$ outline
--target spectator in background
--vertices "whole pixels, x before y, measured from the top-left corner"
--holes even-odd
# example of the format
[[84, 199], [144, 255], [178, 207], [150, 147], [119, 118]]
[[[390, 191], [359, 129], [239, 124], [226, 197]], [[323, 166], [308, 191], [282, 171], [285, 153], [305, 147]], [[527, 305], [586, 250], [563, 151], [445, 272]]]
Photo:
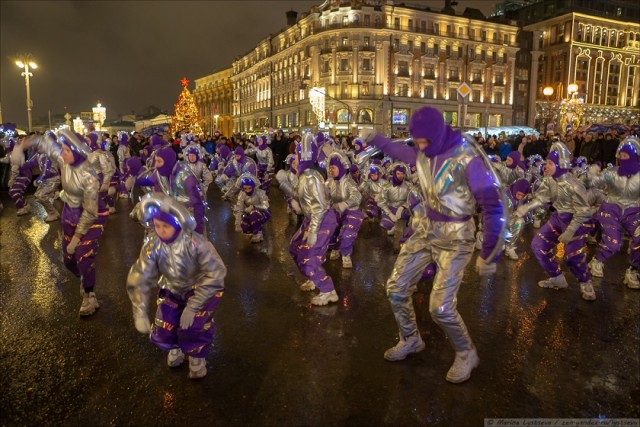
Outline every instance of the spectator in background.
[[544, 158], [546, 158], [548, 151], [547, 145], [548, 141], [548, 137], [541, 134], [539, 138], [535, 139], [534, 143], [533, 141], [534, 146], [534, 150], [536, 154], [538, 154]]
[[143, 135], [138, 132], [134, 132], [132, 136], [133, 137], [129, 139], [129, 147], [131, 155], [135, 157], [139, 157], [140, 153], [140, 151], [142, 148], [143, 139], [144, 139]]
[[519, 148], [525, 135], [524, 131], [522, 129], [517, 136], [513, 139], [512, 144], [512, 151], [520, 151]]
[[616, 164], [616, 153], [619, 143], [619, 139], [615, 138], [613, 132], [608, 132], [605, 137], [602, 146], [602, 159], [603, 167], [610, 163], [614, 165]]
[[580, 156], [584, 156], [589, 164], [593, 164], [598, 161], [601, 161], [601, 149], [597, 142], [594, 138], [594, 134], [590, 132], [585, 137], [580, 150]]
[[579, 134], [574, 135], [574, 146], [575, 146], [573, 154], [574, 157], [579, 157], [580, 155], [581, 148], [584, 140], [584, 136], [582, 132], [578, 133]]
[[493, 136], [491, 137], [490, 137], [486, 143], [485, 148], [485, 152], [489, 155], [498, 155], [498, 146], [497, 141]]
[[273, 153], [274, 157], [275, 170], [276, 174], [283, 166], [284, 157], [286, 157], [286, 150], [289, 148], [280, 130], [275, 133], [273, 140], [271, 142], [271, 149]]
[[498, 147], [498, 151], [501, 159], [503, 161], [505, 161], [508, 155], [512, 150], [512, 146], [510, 142], [502, 135], [501, 134]]

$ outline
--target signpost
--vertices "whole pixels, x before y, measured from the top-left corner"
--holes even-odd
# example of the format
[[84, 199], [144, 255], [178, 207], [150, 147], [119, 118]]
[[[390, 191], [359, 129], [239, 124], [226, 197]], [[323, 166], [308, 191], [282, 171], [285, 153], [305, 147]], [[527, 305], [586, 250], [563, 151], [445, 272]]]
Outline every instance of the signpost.
[[466, 121], [468, 100], [468, 96], [471, 92], [471, 88], [465, 81], [458, 86], [457, 91], [462, 99], [462, 109], [461, 113], [458, 118], [458, 125], [461, 129], [463, 133], [464, 131]]

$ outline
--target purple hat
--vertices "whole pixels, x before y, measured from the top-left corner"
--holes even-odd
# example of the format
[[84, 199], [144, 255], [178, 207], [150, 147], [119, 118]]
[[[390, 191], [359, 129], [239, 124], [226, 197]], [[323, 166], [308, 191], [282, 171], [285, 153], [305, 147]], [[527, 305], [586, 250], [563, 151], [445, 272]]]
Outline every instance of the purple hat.
[[514, 169], [519, 166], [524, 170], [524, 166], [521, 161], [522, 156], [520, 152], [518, 151], [511, 151], [508, 155], [507, 157], [512, 159], [512, 163], [511, 165], [507, 165], [510, 169]]
[[155, 134], [151, 136], [150, 143], [154, 150], [156, 150], [168, 144], [169, 143], [160, 136], [160, 135]]
[[160, 209], [157, 209], [152, 212], [151, 218], [159, 220], [169, 224], [175, 229], [173, 236], [169, 239], [166, 240], [159, 237], [165, 244], [171, 244], [176, 240], [180, 233], [182, 229], [180, 223], [177, 218], [170, 213], [164, 211]]
[[318, 132], [316, 136], [315, 141], [318, 146], [322, 145], [327, 139], [326, 140], [326, 135], [322, 132]]
[[99, 149], [98, 142], [97, 144], [98, 138], [98, 134], [94, 132], [92, 132], [88, 134], [87, 137], [90, 141], [89, 146], [93, 152]]
[[445, 124], [442, 113], [438, 110], [432, 107], [422, 107], [415, 112], [411, 117], [409, 128], [409, 132], [414, 139], [423, 138], [429, 140], [429, 145], [423, 151], [427, 157], [432, 157], [441, 154], [451, 148], [456, 142], [461, 140], [459, 132], [453, 131], [450, 127]]
[[402, 184], [403, 180], [401, 180], [397, 177], [396, 173], [399, 171], [403, 172], [406, 176], [407, 170], [407, 168], [403, 165], [398, 164], [393, 167], [392, 172], [392, 184], [394, 187]]
[[357, 165], [353, 164], [352, 164], [349, 169], [349, 171], [352, 175], [360, 171]]
[[241, 187], [242, 186], [251, 186], [252, 190], [248, 193], [245, 193], [250, 196], [254, 194], [256, 184], [255, 180], [250, 176], [243, 176], [240, 180]]
[[515, 197], [518, 192], [520, 192], [524, 194], [528, 193], [530, 189], [530, 184], [528, 180], [526, 179], [519, 179], [509, 187], [512, 195]]
[[556, 170], [554, 174], [553, 175], [554, 178], [558, 178], [563, 175], [568, 171], [568, 169], [564, 169], [560, 167], [559, 160], [560, 162], [559, 156], [560, 158], [559, 151], [555, 150], [550, 152], [549, 153], [546, 158], [547, 160], [551, 160], [554, 164], [556, 168]]
[[[618, 174], [620, 176], [630, 176], [636, 174], [640, 171], [640, 143], [637, 138], [631, 137], [626, 137], [620, 144], [616, 154], [619, 163]], [[629, 159], [620, 159], [620, 153], [625, 153], [629, 155]]]
[[171, 173], [178, 157], [172, 147], [165, 147], [160, 149], [156, 153], [156, 157], [160, 158], [164, 161], [163, 165], [157, 168], [158, 172], [161, 176], [168, 177]]
[[126, 132], [122, 132], [119, 134], [120, 140], [120, 145], [124, 146], [128, 146], [128, 140], [129, 138], [127, 133]]
[[73, 161], [70, 165], [75, 167], [83, 163], [91, 152], [83, 136], [77, 133], [74, 133], [70, 131], [65, 130], [60, 132], [61, 133], [58, 139], [60, 142], [69, 148], [73, 155]]
[[329, 161], [329, 166], [334, 166], [338, 168], [339, 172], [337, 177], [333, 177], [334, 180], [339, 180], [345, 175], [346, 171], [340, 159], [337, 155], [332, 155]]
[[[191, 145], [185, 150], [185, 153], [189, 162], [192, 163], [197, 163], [200, 158], [200, 151], [197, 146]], [[190, 154], [194, 154], [196, 157], [196, 161], [192, 162], [191, 161], [188, 157]]]
[[129, 175], [133, 176], [137, 176], [140, 171], [142, 167], [142, 163], [138, 157], [131, 157], [127, 159], [126, 158], [125, 164], [128, 171]]
[[231, 151], [227, 145], [223, 144], [219, 147], [219, 151], [221, 158], [225, 160], [228, 159], [229, 155], [230, 155]]
[[242, 162], [245, 158], [245, 153], [243, 148], [239, 146], [234, 150], [234, 155], [238, 155], [240, 156], [240, 160], [238, 160]]

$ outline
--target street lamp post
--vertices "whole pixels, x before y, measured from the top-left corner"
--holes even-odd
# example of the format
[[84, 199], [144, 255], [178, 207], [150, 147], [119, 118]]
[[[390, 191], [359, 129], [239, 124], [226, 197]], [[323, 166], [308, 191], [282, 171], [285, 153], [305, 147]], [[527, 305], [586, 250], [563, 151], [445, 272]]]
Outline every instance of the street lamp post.
[[[548, 86], [543, 89], [543, 94], [546, 98], [547, 102], [547, 107], [551, 106], [550, 105], [550, 101], [549, 98], [552, 94], [553, 96], [554, 91], [553, 87], [549, 86]], [[551, 116], [549, 120], [551, 120], [554, 118], [554, 114], [552, 110], [551, 115]], [[548, 125], [549, 127], [549, 123], [547, 123], [545, 127], [547, 132], [549, 130]], [[551, 110], [551, 108], [548, 109]]]
[[215, 114], [214, 116], [215, 122], [215, 131], [218, 131], [218, 124], [219, 114]]
[[[308, 91], [313, 91], [319, 93], [320, 93], [326, 97], [331, 99], [343, 105], [344, 105], [347, 110], [348, 116], [348, 121], [350, 125], [351, 123], [352, 113], [349, 105], [342, 101], [316, 89], [312, 87]], [[300, 85], [300, 89], [304, 90], [308, 87], [307, 86], [304, 82]], [[356, 123], [354, 121], [354, 123], [352, 125]]]
[[27, 110], [28, 114], [28, 131], [31, 132], [32, 128], [32, 111], [31, 113], [32, 103], [30, 93], [30, 81], [29, 77], [33, 75], [30, 71], [30, 69], [37, 69], [37, 64], [33, 60], [31, 54], [22, 55], [15, 63], [18, 67], [25, 70], [20, 74], [25, 77]]

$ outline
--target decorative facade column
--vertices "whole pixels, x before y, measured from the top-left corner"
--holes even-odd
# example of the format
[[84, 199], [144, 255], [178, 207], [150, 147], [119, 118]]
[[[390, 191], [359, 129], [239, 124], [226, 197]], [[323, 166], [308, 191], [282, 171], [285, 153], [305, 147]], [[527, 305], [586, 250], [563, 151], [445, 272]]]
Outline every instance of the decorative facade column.
[[[531, 54], [532, 55], [531, 64], [529, 84], [529, 100], [528, 113], [527, 124], [530, 128], [535, 126], [536, 111], [537, 89], [537, 81], [539, 64], [540, 56], [542, 55], [542, 51], [532, 51]], [[562, 94], [557, 94], [558, 97], [562, 97]], [[534, 40], [535, 38], [535, 31], [534, 33]]]

